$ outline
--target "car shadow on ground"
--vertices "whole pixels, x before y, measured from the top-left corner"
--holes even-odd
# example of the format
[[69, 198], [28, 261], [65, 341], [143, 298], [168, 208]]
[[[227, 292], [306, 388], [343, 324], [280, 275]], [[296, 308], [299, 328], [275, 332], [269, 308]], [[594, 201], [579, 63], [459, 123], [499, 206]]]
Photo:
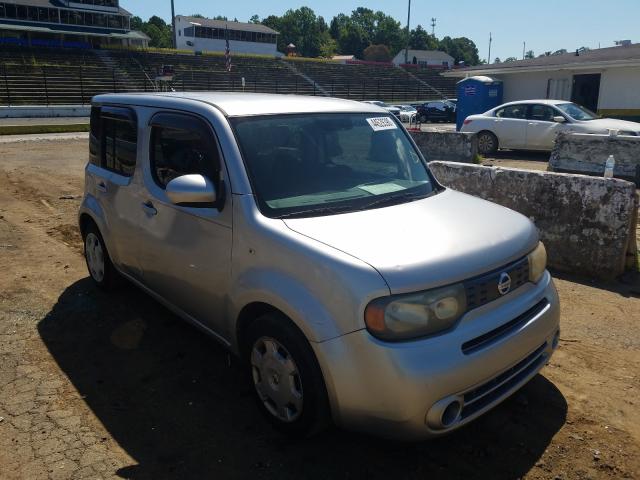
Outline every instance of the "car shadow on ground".
[[520, 478], [534, 466], [565, 421], [567, 410], [566, 401], [556, 387], [539, 374], [518, 394], [482, 418], [453, 434], [437, 440], [412, 444], [392, 442], [335, 429], [311, 439], [295, 440], [284, 438], [273, 430], [257, 409], [241, 368], [236, 361], [230, 362], [227, 352], [208, 337], [185, 323], [138, 289], [128, 285], [109, 295], [96, 290], [87, 277], [68, 287], [53, 308], [38, 324], [39, 333], [54, 358], [111, 436], [137, 463], [120, 469], [116, 474], [124, 478], [245, 478], [251, 476], [265, 478]]

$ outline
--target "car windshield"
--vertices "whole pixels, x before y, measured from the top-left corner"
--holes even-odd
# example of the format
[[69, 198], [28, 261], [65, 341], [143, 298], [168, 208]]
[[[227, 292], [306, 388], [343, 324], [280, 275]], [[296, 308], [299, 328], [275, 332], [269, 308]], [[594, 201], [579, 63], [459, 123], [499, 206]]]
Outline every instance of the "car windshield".
[[362, 210], [411, 201], [433, 194], [436, 188], [424, 161], [397, 122], [392, 116], [358, 113], [354, 114], [319, 114], [240, 117], [231, 119], [259, 207], [265, 215], [273, 218], [316, 216]]
[[563, 104], [556, 104], [555, 106], [564, 113], [572, 118], [576, 120], [582, 121], [586, 121], [593, 120], [599, 118], [598, 115], [582, 106], [572, 103], [565, 103]]

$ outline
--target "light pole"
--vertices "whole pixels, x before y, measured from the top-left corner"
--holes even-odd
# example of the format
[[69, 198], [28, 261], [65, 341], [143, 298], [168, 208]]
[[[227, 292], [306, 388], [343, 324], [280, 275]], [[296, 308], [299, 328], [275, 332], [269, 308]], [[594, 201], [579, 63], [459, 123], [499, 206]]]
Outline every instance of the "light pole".
[[411, 0], [408, 0], [408, 7], [407, 28], [407, 41], [405, 51], [405, 64], [408, 64], [408, 54], [410, 39], [410, 18], [411, 4]]
[[488, 55], [487, 64], [490, 64], [491, 62], [491, 54], [492, 38], [492, 34], [490, 31], [489, 44], [489, 51]]
[[172, 27], [172, 38], [173, 48], [177, 50], [177, 36], [175, 19], [175, 15], [174, 0], [171, 0], [171, 5]]

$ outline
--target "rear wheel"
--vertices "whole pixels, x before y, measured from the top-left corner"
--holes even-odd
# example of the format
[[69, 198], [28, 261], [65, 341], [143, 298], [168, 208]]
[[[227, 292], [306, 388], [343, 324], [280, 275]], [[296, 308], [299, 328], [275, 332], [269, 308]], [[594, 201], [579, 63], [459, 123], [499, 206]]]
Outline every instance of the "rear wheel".
[[490, 154], [495, 153], [498, 149], [498, 140], [496, 136], [492, 133], [487, 131], [483, 131], [478, 134], [478, 150], [480, 154]]
[[85, 258], [88, 270], [91, 277], [94, 282], [99, 288], [107, 290], [113, 287], [116, 282], [117, 274], [110, 259], [108, 252], [98, 228], [94, 224], [90, 224], [84, 233], [84, 246]]
[[246, 335], [245, 356], [250, 368], [250, 378], [253, 384], [257, 402], [261, 410], [275, 427], [284, 433], [296, 436], [308, 436], [323, 430], [328, 425], [330, 417], [326, 389], [320, 368], [314, 354], [305, 337], [284, 315], [269, 313], [258, 318], [249, 327]]

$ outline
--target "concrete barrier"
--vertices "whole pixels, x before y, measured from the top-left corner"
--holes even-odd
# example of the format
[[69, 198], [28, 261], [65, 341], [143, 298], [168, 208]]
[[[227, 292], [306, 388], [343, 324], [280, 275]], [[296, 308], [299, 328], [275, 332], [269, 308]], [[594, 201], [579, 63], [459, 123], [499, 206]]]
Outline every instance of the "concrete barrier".
[[37, 105], [33, 106], [6, 106], [0, 107], [0, 118], [40, 118], [63, 117], [89, 117], [91, 108], [92, 107], [80, 105], [62, 105], [52, 106]]
[[517, 211], [530, 218], [537, 226], [548, 253], [549, 266], [559, 271], [570, 272], [605, 280], [609, 280], [623, 273], [629, 264], [637, 265], [636, 231], [638, 199], [633, 183], [617, 179], [607, 179], [587, 176], [495, 167], [488, 167], [447, 162], [431, 162], [430, 167], [438, 180], [447, 187], [486, 199]]
[[640, 137], [578, 134], [560, 133], [557, 138], [548, 167], [549, 171], [578, 173], [602, 176], [605, 168], [605, 163], [609, 155], [614, 155], [615, 159], [614, 177], [627, 179], [636, 182], [640, 187]]
[[423, 132], [409, 131], [414, 140], [427, 161], [440, 160], [467, 163], [475, 163], [478, 153], [477, 140], [477, 135], [470, 133], [446, 132]]

